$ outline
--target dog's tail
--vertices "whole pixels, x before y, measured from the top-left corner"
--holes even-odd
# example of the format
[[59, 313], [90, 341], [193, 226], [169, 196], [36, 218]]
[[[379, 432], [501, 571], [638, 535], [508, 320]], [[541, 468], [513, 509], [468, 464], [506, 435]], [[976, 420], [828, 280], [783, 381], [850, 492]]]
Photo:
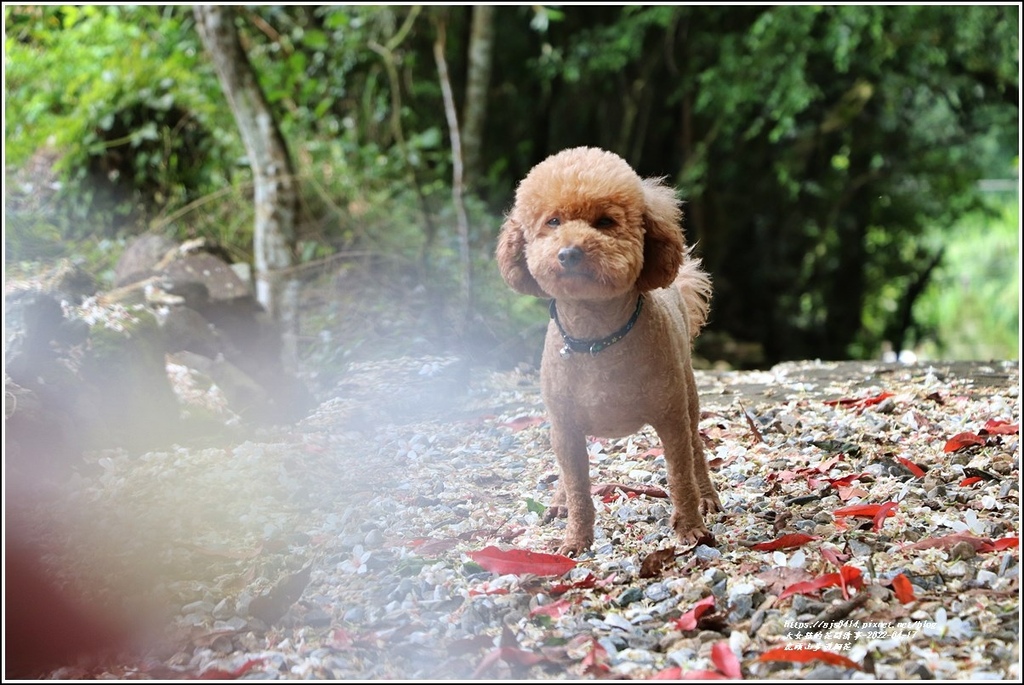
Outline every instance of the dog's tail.
[[691, 339], [696, 337], [707, 321], [712, 293], [712, 286], [710, 276], [701, 267], [702, 259], [691, 256], [692, 248], [687, 248], [683, 263], [674, 284], [682, 296], [684, 313], [686, 317]]

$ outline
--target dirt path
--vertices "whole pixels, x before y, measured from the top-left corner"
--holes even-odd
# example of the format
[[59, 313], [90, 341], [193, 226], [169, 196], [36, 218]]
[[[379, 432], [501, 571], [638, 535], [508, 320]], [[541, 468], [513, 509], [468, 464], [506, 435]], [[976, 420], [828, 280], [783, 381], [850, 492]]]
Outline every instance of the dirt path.
[[[561, 525], [540, 523], [556, 474], [534, 375], [475, 373], [444, 360], [405, 361], [354, 368], [333, 398], [295, 428], [258, 433], [240, 445], [181, 448], [142, 456], [116, 452], [93, 455], [91, 467], [36, 511], [39, 526], [66, 532], [52, 552], [85, 593], [153, 625], [143, 653], [97, 666], [83, 663], [54, 672], [55, 677], [186, 678], [198, 677], [394, 679], [676, 677], [690, 670], [740, 675], [748, 679], [851, 678], [864, 671], [878, 678], [1019, 678], [1019, 434], [1018, 364], [786, 364], [765, 372], [700, 372], [703, 434], [726, 512], [709, 519], [716, 545], [673, 550], [661, 448], [653, 432], [591, 443], [592, 474], [599, 504], [597, 541], [569, 572], [554, 577], [545, 558], [530, 558], [523, 575], [486, 571], [485, 547], [551, 552]], [[874, 505], [867, 517], [843, 516], [844, 507]], [[974, 435], [955, 451], [944, 451], [952, 437]], [[787, 536], [777, 550], [754, 547]]]

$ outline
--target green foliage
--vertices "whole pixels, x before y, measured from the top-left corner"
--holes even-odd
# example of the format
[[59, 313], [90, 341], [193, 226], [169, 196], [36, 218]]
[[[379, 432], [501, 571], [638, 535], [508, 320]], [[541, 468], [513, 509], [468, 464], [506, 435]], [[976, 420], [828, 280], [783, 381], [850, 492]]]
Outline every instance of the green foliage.
[[24, 165], [38, 150], [58, 150], [56, 168], [60, 175], [60, 211], [64, 234], [77, 238], [96, 233], [112, 234], [145, 220], [154, 213], [183, 204], [222, 184], [231, 166], [224, 163], [231, 147], [232, 121], [221, 105], [222, 98], [215, 78], [201, 65], [198, 39], [192, 30], [191, 15], [184, 8], [69, 6], [5, 7], [6, 51], [7, 163]]
[[947, 242], [944, 264], [917, 305], [915, 314], [921, 330], [917, 346], [926, 358], [987, 360], [996, 359], [1019, 359], [1020, 236], [1019, 204], [1014, 200], [997, 203], [995, 210], [975, 212], [958, 222], [951, 231], [932, 229], [931, 239]]
[[[875, 356], [882, 341], [916, 336], [915, 317], [940, 330], [951, 315], [930, 292], [914, 306], [930, 274], [941, 279], [969, 264], [949, 237], [963, 216], [982, 217], [978, 179], [1004, 176], [1018, 138], [1018, 8], [1011, 6], [499, 6], [483, 154], [487, 178], [474, 180], [469, 206], [478, 330], [488, 330], [496, 341], [544, 330], [543, 304], [509, 292], [492, 264], [493, 243], [516, 182], [543, 156], [572, 145], [599, 145], [624, 155], [643, 175], [670, 177], [686, 201], [686, 230], [715, 279], [712, 329], [764, 346], [765, 358]], [[41, 149], [58, 151], [64, 204], [58, 213], [36, 197], [40, 184], [16, 183], [15, 213], [8, 215], [8, 259], [48, 257], [66, 249], [68, 236], [103, 235], [144, 219], [181, 237], [201, 235], [218, 239], [242, 260], [251, 252], [251, 192], [235, 126], [193, 28], [190, 8], [146, 6], [5, 6], [8, 162], [29, 168]], [[331, 6], [239, 6], [236, 10], [241, 37], [298, 166], [302, 200], [298, 257], [311, 265], [353, 252], [383, 255], [430, 292], [422, 297], [446, 306], [459, 290], [459, 259], [451, 194], [451, 149], [433, 54], [435, 21], [447, 22], [449, 71], [462, 109], [471, 7]], [[97, 178], [118, 191], [103, 198]], [[938, 333], [950, 355], [950, 336]]]
[[[1012, 8], [866, 7], [787, 6], [762, 11], [741, 32], [726, 24], [725, 47], [698, 75], [699, 91], [693, 99], [697, 129], [707, 131], [693, 153], [700, 167], [683, 171], [681, 181], [696, 182], [688, 191], [700, 220], [690, 233], [701, 239], [707, 260], [719, 283], [755, 283], [719, 309], [720, 325], [764, 341], [770, 358], [874, 356], [900, 311], [894, 304], [935, 255], [919, 238], [932, 224], [951, 225], [957, 216], [980, 205], [976, 181], [1005, 162], [998, 151], [1009, 149], [1016, 137], [1016, 85], [1007, 66], [1016, 63], [1017, 40]], [[705, 24], [702, 42], [720, 39]]]

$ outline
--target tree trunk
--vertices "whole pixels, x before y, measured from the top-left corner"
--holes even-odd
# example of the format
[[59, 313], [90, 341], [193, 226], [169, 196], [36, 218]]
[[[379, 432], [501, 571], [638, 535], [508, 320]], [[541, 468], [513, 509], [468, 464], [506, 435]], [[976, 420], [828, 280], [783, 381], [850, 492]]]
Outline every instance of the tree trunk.
[[464, 189], [464, 173], [462, 144], [458, 119], [445, 56], [446, 38], [446, 22], [443, 15], [436, 15], [435, 20], [436, 36], [434, 46], [434, 53], [450, 136], [453, 168], [452, 194], [456, 215], [462, 274], [461, 310], [456, 327], [460, 337], [464, 332], [472, 310], [472, 266], [470, 254], [468, 220], [463, 199]]
[[296, 357], [298, 287], [293, 278], [285, 277], [294, 263], [294, 238], [297, 200], [292, 163], [287, 148], [265, 96], [260, 88], [254, 71], [241, 45], [234, 23], [234, 10], [229, 6], [195, 5], [194, 10], [198, 31], [205, 48], [212, 60], [245, 146], [253, 174], [255, 215], [254, 230], [254, 263], [256, 299], [281, 325], [283, 336], [283, 357], [286, 367], [293, 367]]
[[477, 187], [483, 174], [482, 161], [483, 132], [486, 119], [486, 111], [494, 42], [493, 38], [494, 14], [495, 7], [491, 5], [475, 5], [472, 11], [472, 22], [468, 53], [468, 66], [462, 129], [462, 144], [464, 156], [464, 173], [469, 187]]

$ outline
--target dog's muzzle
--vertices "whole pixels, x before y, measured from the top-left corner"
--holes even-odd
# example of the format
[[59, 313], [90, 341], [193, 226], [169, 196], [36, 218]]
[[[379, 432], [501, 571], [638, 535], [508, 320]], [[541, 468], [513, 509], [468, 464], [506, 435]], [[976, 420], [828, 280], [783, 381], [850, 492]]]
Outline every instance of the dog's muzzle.
[[583, 261], [584, 253], [580, 247], [574, 245], [567, 247], [561, 248], [557, 254], [558, 261], [563, 268], [571, 270], [577, 266]]

